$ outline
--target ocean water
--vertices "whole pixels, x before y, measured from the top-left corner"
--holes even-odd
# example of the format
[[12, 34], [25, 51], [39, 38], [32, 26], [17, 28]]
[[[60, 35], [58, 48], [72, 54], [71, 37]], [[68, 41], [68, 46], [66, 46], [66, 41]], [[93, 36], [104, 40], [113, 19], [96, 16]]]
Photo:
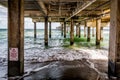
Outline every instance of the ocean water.
[[[34, 31], [30, 29], [25, 30], [25, 40], [24, 41], [25, 41], [25, 50], [27, 47], [30, 47], [33, 46], [34, 48], [35, 46], [43, 48], [44, 47], [44, 30], [43, 29], [39, 29], [37, 30], [37, 39], [34, 39]], [[53, 29], [51, 34], [52, 34], [52, 39], [49, 38], [48, 43], [49, 43], [49, 47], [55, 47], [55, 46], [60, 46], [62, 44], [61, 42], [62, 42], [63, 39], [63, 37], [61, 37], [61, 31], [60, 30], [56, 30], [54, 29], [54, 30]], [[30, 44], [29, 46], [26, 46], [27, 44]], [[30, 44], [31, 43], [31, 44]], [[38, 46], [37, 46], [38, 45]]]
[[[51, 35], [52, 35], [51, 38], [52, 36], [51, 40], [49, 37], [48, 43], [48, 47], [44, 46], [44, 30], [42, 29], [38, 29], [37, 32], [37, 37], [38, 38], [34, 39], [34, 30], [32, 29], [25, 29], [24, 32], [25, 33], [24, 36], [24, 49], [26, 59], [28, 56], [27, 54], [32, 53], [29, 56], [34, 54], [35, 53], [41, 53], [39, 52], [44, 53], [40, 51], [44, 50], [49, 51], [51, 49], [53, 49], [53, 51], [56, 51], [56, 49], [67, 49], [64, 47], [62, 47], [66, 45], [69, 46], [69, 41], [64, 41], [64, 37], [62, 36], [61, 35], [61, 31], [59, 30], [53, 29]], [[0, 59], [5, 59], [6, 61], [7, 57], [8, 45], [7, 33], [7, 29], [0, 29]], [[103, 41], [101, 41], [101, 48], [108, 49], [109, 43], [108, 45], [109, 41], [109, 32], [108, 30], [104, 30], [103, 37]], [[87, 43], [86, 41], [78, 43], [75, 43], [75, 46], [76, 44], [78, 48], [81, 48], [86, 47], [86, 46], [83, 46], [87, 44], [87, 47], [88, 48], [93, 47], [94, 49], [95, 45], [95, 37], [92, 37], [92, 34], [91, 36], [91, 42]], [[67, 37], [65, 38], [70, 38], [69, 33], [67, 33]], [[82, 29], [81, 33], [82, 35], [84, 34]], [[92, 44], [94, 46], [88, 46]], [[86, 37], [85, 39], [87, 40]], [[83, 36], [82, 38], [84, 38]]]
[[5, 29], [0, 29], [0, 54], [1, 56], [0, 57], [6, 58], [7, 54], [7, 46], [8, 42], [7, 35], [7, 30]]
[[[75, 45], [71, 47], [71, 45], [69, 48], [69, 41], [64, 41], [64, 37], [62, 36], [61, 35], [61, 31], [59, 30], [53, 29], [51, 35], [52, 38], [48, 40], [48, 47], [44, 46], [44, 30], [42, 29], [38, 29], [37, 32], [37, 37], [38, 38], [34, 39], [34, 30], [32, 29], [25, 29], [24, 32], [24, 47], [25, 69], [26, 71], [24, 72], [31, 70], [39, 68], [39, 66], [34, 65], [31, 65], [31, 63], [40, 62], [52, 61], [57, 60], [66, 60], [68, 61], [79, 60], [83, 58], [92, 59], [96, 59], [107, 60], [108, 56], [108, 51], [109, 36], [109, 32], [108, 30], [104, 30], [103, 37], [104, 38], [102, 42], [101, 43], [101, 47], [100, 49], [96, 49], [95, 46], [95, 38], [94, 36], [93, 38], [91, 34], [91, 43], [90, 41], [89, 43], [85, 41], [86, 42], [75, 43]], [[7, 74], [7, 54], [8, 48], [7, 29], [0, 29], [0, 70], [2, 73], [0, 72], [0, 80], [5, 80], [5, 78], [4, 78]], [[67, 33], [67, 37], [65, 38], [70, 38], [69, 33]], [[88, 46], [92, 44], [94, 44], [93, 46]], [[83, 35], [83, 29], [81, 33]], [[83, 46], [87, 44], [89, 45], [87, 46]], [[67, 46], [67, 47], [64, 46], [68, 45]], [[83, 36], [81, 37], [84, 38]]]

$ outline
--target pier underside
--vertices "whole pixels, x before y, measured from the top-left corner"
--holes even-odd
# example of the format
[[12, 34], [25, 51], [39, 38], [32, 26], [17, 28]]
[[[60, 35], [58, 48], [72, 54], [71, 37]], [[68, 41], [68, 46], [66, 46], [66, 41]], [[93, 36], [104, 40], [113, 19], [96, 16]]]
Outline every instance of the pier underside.
[[[109, 53], [108, 58], [109, 59], [104, 62], [108, 61], [108, 72], [103, 72], [109, 75], [108, 77], [111, 78], [111, 76], [119, 79], [120, 75], [120, 45], [120, 39], [119, 41], [120, 35], [120, 15], [120, 0], [0, 0], [0, 4], [8, 8], [8, 77], [20, 76], [25, 77], [23, 74], [24, 74], [24, 17], [30, 17], [34, 23], [34, 36], [35, 40], [37, 38], [36, 33], [37, 35], [36, 28], [36, 23], [39, 22], [44, 22], [44, 31], [44, 44], [46, 48], [49, 44], [49, 41], [48, 41], [51, 37], [52, 36], [51, 31], [51, 22], [60, 22], [61, 24], [60, 28], [61, 30], [61, 36], [65, 35], [64, 36], [65, 39], [66, 37], [66, 33], [69, 32], [70, 41], [69, 39], [69, 41], [71, 46], [74, 45], [75, 40], [74, 33], [74, 26], [76, 26], [76, 37], [80, 38], [81, 36], [81, 26], [83, 27], [84, 25], [84, 37], [87, 37], [87, 41], [90, 42], [91, 38], [90, 33], [91, 35], [91, 29], [93, 29], [92, 31], [92, 35], [94, 38], [94, 27], [96, 31], [96, 37], [95, 42], [96, 42], [95, 46], [99, 46], [101, 41], [103, 40], [103, 28], [107, 26], [110, 23]], [[91, 62], [95, 63], [96, 61], [95, 60], [85, 59], [83, 57], [83, 59], [70, 62], [71, 61], [60, 61], [60, 60], [49, 63], [49, 62], [45, 64], [55, 64], [53, 65], [48, 67], [44, 66], [43, 68], [38, 69], [38, 73], [36, 69], [34, 75], [34, 71], [30, 72], [33, 75], [29, 76], [29, 75], [24, 79], [29, 80], [33, 80], [37, 78], [38, 79], [39, 78], [38, 74], [43, 75], [43, 76], [40, 77], [49, 77], [48, 80], [50, 80], [49, 78], [53, 78], [51, 79], [54, 80], [54, 75], [59, 76], [55, 78], [59, 80], [65, 80], [69, 79], [79, 80], [77, 79], [86, 80], [103, 80], [101, 77], [101, 73], [100, 71], [93, 67]], [[79, 67], [71, 67], [69, 66], [74, 66], [72, 65], [77, 66]], [[101, 67], [105, 67], [107, 66], [102, 64], [103, 66]], [[42, 72], [46, 74], [44, 75], [40, 72]], [[105, 80], [107, 80], [108, 79], [104, 77]], [[67, 28], [69, 27], [69, 31], [67, 31], [68, 29]], [[84, 73], [80, 72], [83, 70]], [[105, 76], [107, 75], [102, 75], [102, 77]], [[76, 71], [76, 75], [74, 74]], [[57, 71], [58, 73], [54, 72]], [[44, 70], [43, 69], [45, 69], [45, 73]]]
[[[47, 16], [50, 18], [48, 20], [52, 22], [63, 22], [65, 21], [70, 22], [70, 20], [73, 16], [74, 17], [74, 21], [79, 23], [79, 22], [87, 20], [90, 21], [92, 21], [92, 19], [99, 18], [103, 17], [102, 18], [102, 22], [109, 22], [110, 20], [110, 14], [109, 16], [110, 10], [110, 1], [108, 0], [23, 0], [25, 1], [24, 4], [24, 16], [26, 17], [30, 17], [34, 20], [32, 21], [43, 22], [44, 22], [44, 17]], [[7, 4], [7, 0], [1, 0], [0, 3], [6, 6], [8, 6]]]

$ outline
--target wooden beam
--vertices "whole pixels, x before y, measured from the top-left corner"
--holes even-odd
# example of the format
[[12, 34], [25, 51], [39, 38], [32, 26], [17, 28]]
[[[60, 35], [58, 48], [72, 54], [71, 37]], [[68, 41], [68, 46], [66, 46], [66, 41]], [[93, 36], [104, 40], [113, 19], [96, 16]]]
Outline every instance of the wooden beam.
[[47, 16], [47, 10], [45, 6], [45, 5], [42, 0], [37, 0], [38, 3], [40, 8], [41, 8], [42, 12], [43, 12], [44, 16]]
[[[75, 2], [79, 2], [88, 1], [92, 1], [90, 0], [60, 0], [61, 3], [62, 2], [71, 3]], [[42, 0], [45, 2], [54, 1], [54, 2], [58, 2], [59, 0]], [[107, 0], [99, 0], [102, 1], [109, 1]]]
[[81, 6], [80, 4], [80, 7], [79, 7], [74, 11], [70, 17], [65, 20], [66, 21], [70, 19], [85, 9], [96, 1], [97, 0], [91, 0], [93, 1], [88, 1]]

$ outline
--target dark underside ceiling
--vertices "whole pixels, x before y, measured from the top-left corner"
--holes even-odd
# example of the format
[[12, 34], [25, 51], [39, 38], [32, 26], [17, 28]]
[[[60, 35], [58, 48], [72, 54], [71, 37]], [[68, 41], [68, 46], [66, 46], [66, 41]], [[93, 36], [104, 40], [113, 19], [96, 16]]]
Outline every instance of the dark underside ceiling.
[[[110, 0], [25, 0], [25, 3], [24, 8], [25, 12], [24, 12], [25, 17], [30, 17], [35, 20], [38, 21], [44, 21], [44, 17], [47, 16], [49, 17], [49, 21], [58, 22], [64, 21], [68, 21], [69, 22], [71, 18], [74, 18], [74, 21], [78, 22], [88, 20], [92, 20], [96, 18], [102, 18], [102, 21], [105, 22], [109, 22], [110, 14], [109, 16], [110, 10]], [[0, 4], [1, 4], [7, 7], [7, 0], [0, 0]]]

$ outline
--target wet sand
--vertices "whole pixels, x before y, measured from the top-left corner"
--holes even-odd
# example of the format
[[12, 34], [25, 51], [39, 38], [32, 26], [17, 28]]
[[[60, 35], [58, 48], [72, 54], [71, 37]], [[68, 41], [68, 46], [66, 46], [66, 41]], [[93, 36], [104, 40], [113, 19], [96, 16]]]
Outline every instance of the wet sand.
[[[107, 70], [108, 64], [107, 55], [107, 51], [105, 50], [86, 49], [80, 49], [74, 50], [76, 49], [60, 48], [56, 48], [42, 49], [36, 48], [34, 52], [28, 50], [29, 52], [30, 53], [26, 53], [25, 58], [25, 74], [21, 77], [15, 77], [12, 79], [10, 80], [23, 80], [21, 79], [28, 80], [107, 80]], [[7, 80], [6, 73], [7, 75], [7, 65], [0, 64], [4, 66], [2, 67], [1, 65], [0, 69], [3, 74], [1, 76], [0, 80]], [[25, 51], [27, 52], [27, 50]]]
[[[28, 75], [24, 76], [24, 80], [107, 80], [107, 74], [105, 74], [107, 68], [106, 67], [108, 66], [104, 65], [104, 62], [101, 66], [101, 61], [95, 61], [95, 67], [94, 64], [89, 61], [85, 59], [81, 59], [83, 60], [66, 61], [55, 61], [40, 63], [32, 63], [30, 64], [31, 68], [33, 64], [34, 67], [34, 70], [33, 70], [28, 73], [25, 73]], [[39, 69], [36, 70], [35, 66], [36, 65], [37, 69], [39, 66]], [[98, 68], [100, 69], [97, 69]]]

